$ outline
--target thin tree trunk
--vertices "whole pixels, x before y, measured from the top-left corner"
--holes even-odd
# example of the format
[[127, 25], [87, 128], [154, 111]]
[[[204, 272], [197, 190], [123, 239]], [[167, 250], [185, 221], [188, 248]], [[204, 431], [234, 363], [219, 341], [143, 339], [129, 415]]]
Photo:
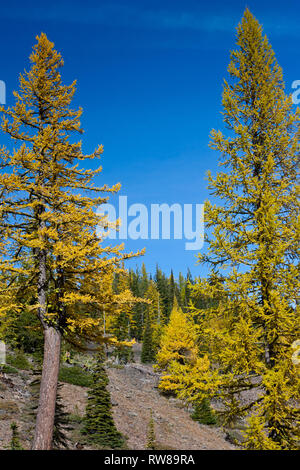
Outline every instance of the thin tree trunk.
[[[35, 433], [32, 450], [50, 450], [52, 446], [53, 431], [57, 390], [58, 375], [59, 371], [60, 357], [61, 337], [60, 333], [55, 327], [50, 325], [47, 321], [47, 292], [48, 288], [47, 275], [47, 257], [45, 249], [40, 249], [37, 254], [39, 267], [38, 286], [38, 316], [41, 322], [44, 332], [44, 349], [43, 364], [38, 407], [36, 422]], [[44, 228], [44, 221], [40, 221], [41, 228]]]
[[52, 442], [55, 410], [60, 359], [61, 335], [54, 327], [46, 327], [44, 331], [44, 353], [43, 366], [40, 390], [39, 403], [37, 414], [35, 433], [32, 449], [35, 450], [51, 450], [52, 446]]

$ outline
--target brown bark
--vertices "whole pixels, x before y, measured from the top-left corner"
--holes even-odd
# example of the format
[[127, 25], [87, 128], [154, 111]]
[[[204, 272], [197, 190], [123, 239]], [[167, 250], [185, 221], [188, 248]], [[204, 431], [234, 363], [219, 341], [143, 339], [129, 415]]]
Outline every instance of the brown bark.
[[51, 450], [52, 446], [52, 442], [55, 410], [59, 369], [60, 359], [61, 335], [55, 328], [49, 326], [44, 329], [44, 353], [43, 366], [40, 390], [39, 404], [37, 414], [35, 433], [32, 449], [35, 450]]

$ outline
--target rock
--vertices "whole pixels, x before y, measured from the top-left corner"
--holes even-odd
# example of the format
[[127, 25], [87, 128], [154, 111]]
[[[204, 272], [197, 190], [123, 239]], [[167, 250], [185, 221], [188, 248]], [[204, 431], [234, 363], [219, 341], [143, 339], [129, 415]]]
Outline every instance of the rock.
[[8, 400], [4, 400], [0, 402], [0, 414], [14, 414], [19, 412], [19, 409], [17, 405], [14, 401]]
[[243, 442], [244, 441], [244, 437], [240, 430], [236, 429], [226, 429], [225, 431], [226, 435], [225, 439], [231, 443], [234, 444], [238, 444]]
[[174, 398], [170, 397], [172, 398], [169, 398], [169, 403], [176, 407], [177, 408], [181, 409], [185, 408], [185, 406], [183, 402], [181, 400]]

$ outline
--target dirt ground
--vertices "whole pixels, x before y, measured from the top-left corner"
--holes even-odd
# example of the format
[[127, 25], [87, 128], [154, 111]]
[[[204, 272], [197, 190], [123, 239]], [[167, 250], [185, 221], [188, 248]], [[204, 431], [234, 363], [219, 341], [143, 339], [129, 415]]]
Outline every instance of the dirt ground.
[[[159, 394], [157, 389], [158, 375], [154, 373], [152, 367], [135, 362], [120, 368], [113, 367], [107, 369], [110, 381], [109, 386], [113, 407], [114, 416], [116, 425], [120, 432], [127, 437], [127, 448], [132, 449], [144, 449], [146, 444], [148, 423], [151, 409], [154, 417], [156, 441], [161, 449], [187, 450], [203, 449], [236, 449], [236, 447], [227, 441], [222, 430], [218, 427], [202, 425], [192, 420], [189, 414], [180, 401], [173, 398], [169, 399]], [[14, 420], [19, 428], [22, 444], [26, 449], [30, 448], [34, 425], [25, 412], [31, 400], [29, 385], [31, 378], [31, 373], [26, 370], [17, 375], [0, 374], [0, 449], [8, 448], [11, 437], [10, 425]], [[87, 388], [68, 384], [63, 384], [60, 392], [67, 411], [73, 415], [83, 416], [87, 398]], [[74, 437], [70, 448], [75, 448]]]

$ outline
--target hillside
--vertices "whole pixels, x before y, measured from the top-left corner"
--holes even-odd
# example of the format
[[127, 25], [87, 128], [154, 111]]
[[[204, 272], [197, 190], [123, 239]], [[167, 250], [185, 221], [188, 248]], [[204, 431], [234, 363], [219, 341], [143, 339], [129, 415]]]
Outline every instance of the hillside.
[[[161, 449], [191, 449], [234, 449], [235, 447], [226, 440], [224, 434], [220, 428], [202, 425], [192, 420], [188, 412], [179, 400], [163, 397], [157, 390], [158, 375], [154, 373], [151, 366], [145, 366], [137, 362], [128, 364], [123, 367], [114, 367], [108, 368], [110, 382], [109, 387], [111, 394], [115, 420], [118, 429], [128, 438], [127, 445], [129, 449], [141, 449], [145, 448], [150, 409], [153, 410], [157, 443]], [[26, 412], [32, 398], [29, 385], [32, 378], [32, 371], [19, 371], [18, 374], [0, 374], [0, 449], [5, 449], [9, 444], [11, 435], [10, 424], [14, 421], [18, 424], [23, 447], [29, 449], [34, 428], [34, 424]], [[61, 387], [61, 394], [67, 410], [70, 414], [72, 424], [74, 428], [68, 434], [70, 441], [70, 448], [80, 447], [80, 435], [78, 431], [78, 422], [84, 412], [87, 396], [87, 388], [66, 383]]]

